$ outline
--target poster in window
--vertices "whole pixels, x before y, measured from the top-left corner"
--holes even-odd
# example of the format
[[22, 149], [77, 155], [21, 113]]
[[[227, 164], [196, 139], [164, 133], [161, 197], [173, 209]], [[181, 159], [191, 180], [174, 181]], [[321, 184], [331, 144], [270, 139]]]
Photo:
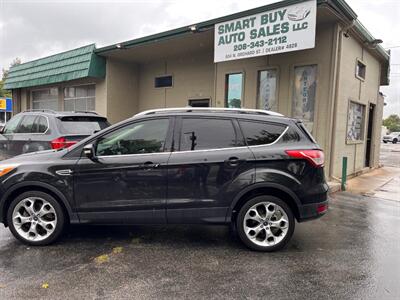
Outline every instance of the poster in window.
[[307, 129], [311, 132], [313, 131], [314, 119], [314, 110], [316, 94], [316, 87], [317, 83], [316, 79], [317, 75], [317, 65], [309, 65], [307, 66], [301, 66], [295, 67], [294, 72], [294, 86], [292, 108], [292, 113], [293, 117], [302, 120]]
[[277, 111], [277, 99], [276, 94], [277, 90], [277, 72], [274, 68], [269, 70], [265, 70], [259, 71], [258, 82], [258, 100], [257, 106], [259, 109], [263, 109], [268, 110]]
[[350, 141], [359, 141], [363, 139], [363, 127], [365, 106], [361, 104], [354, 102], [350, 101], [349, 104], [348, 118], [347, 133], [347, 140]]

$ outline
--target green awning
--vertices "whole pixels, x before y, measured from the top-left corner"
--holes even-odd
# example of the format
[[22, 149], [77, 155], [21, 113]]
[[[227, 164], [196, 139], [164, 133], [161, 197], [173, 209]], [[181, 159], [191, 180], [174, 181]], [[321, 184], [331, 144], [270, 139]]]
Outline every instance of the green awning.
[[91, 44], [83, 47], [25, 63], [11, 67], [9, 73], [5, 82], [4, 89], [14, 89], [51, 84], [88, 77], [101, 78], [105, 77], [105, 59], [99, 56], [94, 53], [95, 48], [95, 44]]

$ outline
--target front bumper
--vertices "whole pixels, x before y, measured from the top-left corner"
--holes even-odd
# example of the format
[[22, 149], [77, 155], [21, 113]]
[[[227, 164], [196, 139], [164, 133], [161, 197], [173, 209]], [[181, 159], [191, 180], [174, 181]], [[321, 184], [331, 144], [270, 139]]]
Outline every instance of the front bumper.
[[327, 213], [329, 205], [329, 198], [328, 196], [328, 200], [321, 202], [309, 204], [301, 205], [299, 208], [299, 215], [298, 222], [303, 222], [319, 218]]

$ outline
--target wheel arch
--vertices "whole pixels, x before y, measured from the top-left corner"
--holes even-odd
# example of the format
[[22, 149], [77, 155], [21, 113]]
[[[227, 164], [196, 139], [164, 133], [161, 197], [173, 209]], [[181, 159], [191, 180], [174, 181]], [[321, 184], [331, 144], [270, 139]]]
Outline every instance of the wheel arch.
[[286, 187], [279, 184], [273, 183], [261, 183], [259, 184], [255, 184], [242, 191], [236, 196], [231, 205], [228, 211], [226, 219], [227, 222], [235, 222], [236, 215], [240, 209], [246, 202], [254, 197], [261, 195], [268, 195], [277, 197], [283, 201], [288, 204], [294, 215], [298, 221], [300, 215], [299, 208], [301, 203], [298, 197], [291, 190]]
[[13, 200], [18, 196], [25, 192], [32, 191], [39, 191], [47, 193], [56, 199], [60, 204], [66, 214], [67, 222], [76, 223], [78, 219], [76, 214], [74, 213], [70, 204], [63, 194], [56, 188], [51, 185], [45, 183], [39, 182], [23, 182], [25, 183], [20, 183], [13, 186], [5, 193], [1, 199], [0, 204], [0, 222], [4, 223], [5, 226], [8, 226], [7, 219], [7, 211], [9, 206]]

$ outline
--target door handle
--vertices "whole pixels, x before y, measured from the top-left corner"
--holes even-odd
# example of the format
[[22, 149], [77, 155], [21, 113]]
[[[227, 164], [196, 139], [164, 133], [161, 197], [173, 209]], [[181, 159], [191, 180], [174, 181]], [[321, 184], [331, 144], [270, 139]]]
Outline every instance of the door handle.
[[240, 161], [238, 157], [231, 157], [226, 161], [230, 166], [234, 167], [239, 165]]
[[143, 169], [148, 170], [158, 168], [160, 164], [155, 163], [157, 164], [152, 163], [154, 162], [148, 161], [142, 164]]

